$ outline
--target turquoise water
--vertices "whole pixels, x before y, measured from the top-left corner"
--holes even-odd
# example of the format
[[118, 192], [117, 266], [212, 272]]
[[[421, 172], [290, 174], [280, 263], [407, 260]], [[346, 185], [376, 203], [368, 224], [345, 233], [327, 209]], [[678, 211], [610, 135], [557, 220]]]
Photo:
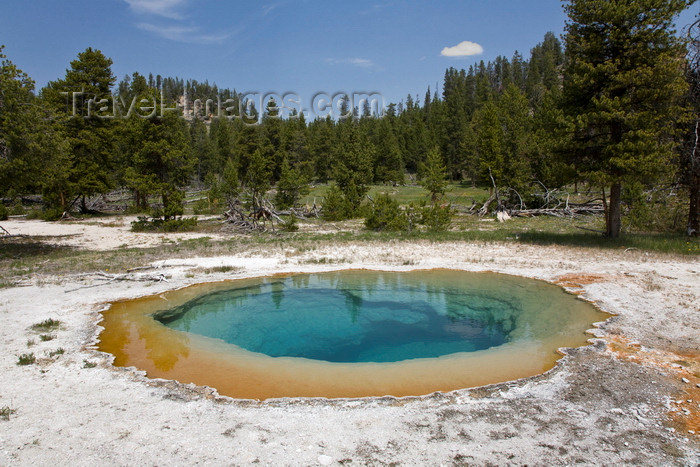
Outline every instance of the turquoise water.
[[219, 394], [246, 399], [264, 399], [284, 397], [324, 397], [409, 396], [483, 385], [536, 375], [551, 369], [562, 354], [557, 349], [586, 345], [591, 324], [610, 317], [559, 287], [542, 281], [494, 273], [441, 270], [392, 272], [362, 270], [238, 279], [229, 282], [207, 283], [142, 298], [114, 303], [103, 314], [99, 350], [113, 354], [115, 366], [139, 368], [153, 378], [164, 378], [216, 388]]
[[173, 309], [156, 313], [153, 317], [170, 328], [222, 340], [247, 350], [275, 357], [295, 357], [332, 362], [393, 362], [419, 358], [431, 358], [461, 352], [472, 352], [499, 346], [509, 341], [523, 314], [523, 300], [512, 294], [517, 285], [506, 283], [506, 291], [483, 285], [484, 276], [465, 273], [417, 272], [403, 273], [356, 271], [345, 271], [319, 274], [304, 274], [266, 278], [205, 294]]

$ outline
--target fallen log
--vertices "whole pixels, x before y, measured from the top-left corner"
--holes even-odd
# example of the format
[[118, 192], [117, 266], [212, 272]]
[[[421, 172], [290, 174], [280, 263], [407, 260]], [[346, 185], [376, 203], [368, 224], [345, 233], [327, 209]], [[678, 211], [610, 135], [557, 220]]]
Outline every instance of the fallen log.
[[106, 281], [97, 284], [93, 284], [72, 289], [66, 290], [65, 293], [73, 292], [79, 290], [106, 285], [118, 281], [158, 282], [168, 282], [166, 275], [162, 273], [152, 274], [135, 274], [131, 273], [119, 274], [111, 274], [101, 271], [82, 274], [78, 275], [81, 277], [98, 276], [93, 279], [97, 280]]
[[602, 206], [577, 206], [569, 205], [569, 208], [546, 208], [534, 209], [512, 210], [510, 212], [511, 217], [531, 217], [543, 215], [547, 215], [557, 217], [573, 217], [579, 215], [590, 215], [601, 214], [605, 211]]

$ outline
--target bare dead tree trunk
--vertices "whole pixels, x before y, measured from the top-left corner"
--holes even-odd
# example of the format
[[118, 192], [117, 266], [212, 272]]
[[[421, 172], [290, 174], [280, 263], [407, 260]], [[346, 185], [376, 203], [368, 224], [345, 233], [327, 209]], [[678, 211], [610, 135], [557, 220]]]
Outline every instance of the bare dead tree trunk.
[[689, 187], [689, 198], [690, 204], [689, 209], [687, 229], [687, 235], [696, 237], [700, 236], [700, 153], [699, 149], [700, 139], [700, 118], [696, 122], [694, 136], [694, 144], [689, 162], [690, 166]]
[[690, 83], [690, 101], [695, 111], [695, 124], [694, 131], [691, 137], [690, 159], [688, 165], [687, 181], [689, 185], [689, 205], [687, 229], [687, 235], [696, 237], [700, 236], [700, 150], [699, 146], [700, 132], [700, 17], [696, 16], [695, 20], [687, 29], [689, 53], [686, 72]]
[[478, 213], [480, 217], [487, 214], [490, 206], [493, 201], [497, 201], [497, 210], [501, 204], [499, 196], [498, 188], [494, 179], [492, 175], [491, 169], [489, 166], [489, 175], [491, 179], [493, 187], [492, 187], [490, 196], [480, 209]]
[[621, 183], [617, 182], [611, 185], [610, 190], [610, 194], [606, 218], [606, 235], [610, 238], [619, 238], [621, 229], [621, 194], [622, 188]]

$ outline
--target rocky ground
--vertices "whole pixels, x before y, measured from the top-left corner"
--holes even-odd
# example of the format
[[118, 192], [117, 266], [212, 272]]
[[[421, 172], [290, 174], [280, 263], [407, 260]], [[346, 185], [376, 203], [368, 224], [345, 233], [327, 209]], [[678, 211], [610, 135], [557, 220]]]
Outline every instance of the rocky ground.
[[[168, 282], [99, 281], [93, 276], [76, 274], [33, 281], [27, 286], [0, 288], [0, 465], [243, 465], [257, 463], [272, 465], [572, 465], [697, 465], [700, 461], [700, 264], [696, 258], [649, 254], [638, 251], [609, 251], [510, 244], [415, 242], [321, 245], [309, 250], [254, 250], [228, 257], [175, 257], [152, 264]], [[479, 388], [407, 398], [385, 397], [349, 400], [293, 399], [238, 401], [220, 396], [212, 389], [147, 378], [141, 371], [112, 367], [110, 356], [95, 350], [100, 310], [110, 301], [158, 293], [198, 282], [264, 275], [276, 272], [304, 272], [348, 268], [405, 270], [437, 267], [509, 273], [559, 283], [615, 315], [595, 330], [589, 346], [570, 350], [551, 372], [536, 377]], [[60, 231], [62, 224], [14, 220], [8, 231], [48, 236], [76, 247], [115, 248], [130, 240], [127, 227], [116, 225], [82, 225], [77, 232]], [[31, 326], [50, 318], [61, 322], [53, 340], [43, 341]], [[38, 359], [32, 365], [18, 365], [20, 355], [32, 352]], [[144, 233], [144, 246], [164, 239]], [[221, 265], [229, 272], [200, 272]]]

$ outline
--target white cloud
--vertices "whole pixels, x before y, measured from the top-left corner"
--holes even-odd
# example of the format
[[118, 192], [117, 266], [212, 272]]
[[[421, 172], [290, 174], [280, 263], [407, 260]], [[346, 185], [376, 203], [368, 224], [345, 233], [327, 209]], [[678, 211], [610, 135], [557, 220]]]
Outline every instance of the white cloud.
[[171, 19], [180, 20], [184, 17], [177, 11], [179, 7], [185, 4], [188, 0], [124, 0], [136, 14], [148, 14], [160, 16]]
[[262, 14], [263, 16], [267, 16], [269, 14], [274, 10], [281, 6], [283, 4], [280, 2], [276, 3], [275, 3], [267, 5], [263, 5], [262, 8]]
[[478, 55], [483, 53], [483, 47], [477, 43], [469, 41], [464, 41], [453, 47], [446, 47], [442, 49], [441, 54], [443, 56], [452, 57], [456, 57]]
[[347, 64], [348, 63], [355, 66], [366, 68], [371, 67], [374, 65], [372, 61], [368, 59], [356, 58], [351, 58], [347, 60]]
[[371, 60], [362, 58], [346, 58], [344, 59], [327, 59], [326, 62], [333, 64], [347, 64], [363, 68], [370, 68], [374, 67], [374, 63]]
[[170, 40], [187, 43], [210, 44], [214, 44], [221, 43], [231, 35], [227, 33], [211, 34], [201, 34], [198, 27], [182, 26], [159, 26], [148, 23], [138, 23], [136, 26], [140, 29], [153, 33]]

